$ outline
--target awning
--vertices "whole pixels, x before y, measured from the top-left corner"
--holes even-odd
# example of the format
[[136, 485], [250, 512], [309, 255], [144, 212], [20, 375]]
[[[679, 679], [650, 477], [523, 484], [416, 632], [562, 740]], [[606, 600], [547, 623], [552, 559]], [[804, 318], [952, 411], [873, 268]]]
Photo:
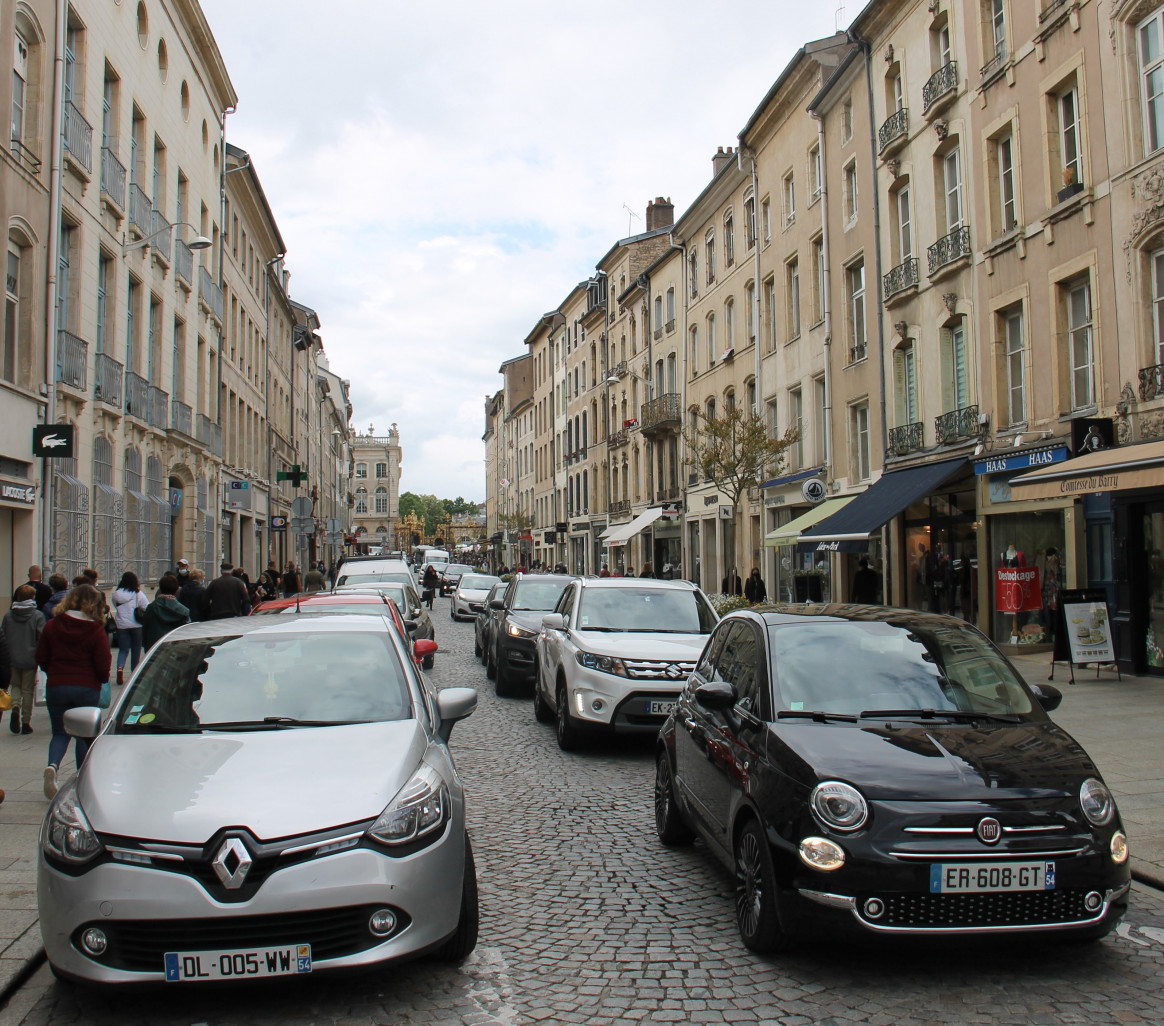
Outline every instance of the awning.
[[838, 511], [856, 498], [854, 495], [828, 499], [786, 524], [765, 535], [765, 545], [770, 546], [792, 545], [802, 532]]
[[614, 533], [630, 526], [630, 520], [626, 524], [612, 524], [607, 526], [603, 532], [599, 535], [599, 539], [604, 541], [610, 537]]
[[954, 459], [920, 465], [887, 473], [863, 492], [858, 494], [844, 509], [801, 534], [798, 542], [802, 545], [811, 545], [815, 551], [864, 551], [870, 536], [915, 501], [939, 486], [968, 464], [965, 456]]
[[1012, 500], [1057, 498], [1147, 487], [1164, 487], [1164, 440], [1089, 452], [1070, 460], [1035, 470], [1010, 479]]
[[605, 545], [614, 546], [624, 545], [627, 541], [636, 535], [663, 515], [665, 509], [661, 507], [652, 507], [640, 514], [631, 521], [612, 530], [603, 539]]
[[822, 475], [824, 467], [816, 467], [809, 469], [799, 471], [763, 482], [760, 486], [763, 489], [791, 484], [810, 477]]

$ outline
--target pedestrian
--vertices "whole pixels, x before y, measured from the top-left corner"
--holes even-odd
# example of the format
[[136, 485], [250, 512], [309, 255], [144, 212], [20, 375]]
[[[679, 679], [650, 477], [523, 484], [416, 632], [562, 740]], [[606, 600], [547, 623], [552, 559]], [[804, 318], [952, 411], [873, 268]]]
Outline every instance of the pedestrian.
[[625, 568], [622, 576], [629, 577], [634, 577], [635, 573], [632, 565], [627, 565]]
[[423, 593], [422, 597], [431, 611], [433, 604], [436, 591], [439, 587], [440, 578], [435, 566], [429, 564], [425, 571], [423, 578]]
[[179, 603], [187, 608], [192, 622], [201, 619], [201, 609], [203, 597], [205, 592], [204, 577], [203, 571], [196, 569], [191, 569], [188, 582], [180, 587], [177, 599]]
[[243, 583], [246, 594], [246, 598], [241, 615], [245, 616], [249, 615], [254, 605], [254, 597], [248, 576], [241, 566], [232, 568], [232, 575]]
[[274, 560], [270, 560], [266, 569], [262, 575], [266, 583], [266, 589], [269, 593], [269, 597], [273, 598], [278, 596], [280, 592], [281, 575]]
[[[86, 568], [81, 571], [81, 576], [98, 591], [102, 602], [102, 617], [108, 634], [113, 635], [115, 631], [115, 627], [105, 594], [99, 585], [99, 573], [94, 568]], [[74, 584], [80, 582], [74, 580]]]
[[123, 685], [125, 664], [129, 659], [131, 673], [135, 670], [141, 658], [142, 646], [141, 622], [149, 600], [141, 590], [138, 576], [131, 571], [125, 571], [112, 595], [118, 655], [117, 660], [117, 685]]
[[302, 590], [300, 575], [294, 563], [289, 561], [282, 576], [282, 588], [284, 597], [289, 598], [294, 596]]
[[190, 622], [190, 613], [187, 607], [178, 600], [180, 585], [177, 576], [166, 573], [160, 580], [156, 597], [146, 608], [142, 625], [142, 642], [146, 651], [169, 632], [177, 627]]
[[[34, 588], [36, 608], [41, 609], [52, 598], [53, 589], [42, 581], [42, 568], [38, 565], [31, 565], [28, 574], [29, 579], [27, 583]], [[15, 592], [12, 599], [15, 601]]]
[[322, 591], [326, 586], [326, 580], [318, 566], [314, 566], [304, 575], [304, 590], [309, 593]]
[[[12, 667], [11, 654], [5, 631], [0, 629], [0, 692], [7, 693], [11, 699], [10, 691]], [[17, 715], [14, 705], [13, 707], [13, 716]]]
[[737, 572], [732, 568], [724, 577], [722, 583], [722, 593], [730, 595], [739, 595], [743, 594], [742, 582]]
[[189, 561], [185, 558], [180, 558], [176, 563], [174, 574], [178, 580], [179, 584], [179, 589], [189, 582], [191, 569]]
[[744, 585], [744, 593], [749, 603], [753, 605], [763, 603], [767, 597], [765, 585], [757, 567], [754, 567]]
[[601, 568], [599, 574], [599, 578], [611, 578], [611, 572], [607, 565], [604, 564]]
[[51, 574], [49, 580], [49, 586], [51, 590], [50, 598], [40, 606], [41, 610], [47, 618], [51, 617], [56, 606], [68, 592], [70, 586], [67, 578], [60, 574]]
[[327, 576], [330, 586], [334, 589], [336, 580], [337, 578], [338, 568], [333, 564], [328, 567]]
[[202, 597], [201, 620], [211, 620], [242, 616], [244, 607], [248, 606], [248, 597], [245, 584], [232, 573], [233, 565], [225, 559], [220, 566], [220, 575], [208, 584]]
[[13, 605], [0, 622], [0, 632], [7, 643], [12, 665], [12, 679], [8, 690], [13, 701], [9, 726], [12, 733], [32, 734], [31, 721], [33, 709], [36, 672], [36, 647], [46, 622], [44, 614], [36, 608], [34, 587], [29, 583], [16, 588]]
[[638, 576], [641, 578], [655, 578], [655, 574], [653, 570], [652, 564], [648, 562], [644, 564]]
[[871, 567], [868, 557], [863, 556], [858, 559], [858, 569], [854, 576], [852, 591], [852, 602], [862, 604], [876, 604], [880, 603], [881, 580], [880, 575]]
[[[112, 658], [107, 636], [100, 618], [101, 604], [99, 593], [91, 585], [83, 584], [73, 589], [58, 605], [52, 619], [46, 623], [36, 650], [37, 663], [47, 674], [47, 703], [52, 732], [44, 778], [44, 795], [51, 800], [58, 791], [57, 773], [71, 739], [64, 725], [64, 714], [68, 709], [99, 704], [101, 685], [109, 679]], [[81, 767], [92, 739], [76, 737], [75, 756], [77, 768]]]

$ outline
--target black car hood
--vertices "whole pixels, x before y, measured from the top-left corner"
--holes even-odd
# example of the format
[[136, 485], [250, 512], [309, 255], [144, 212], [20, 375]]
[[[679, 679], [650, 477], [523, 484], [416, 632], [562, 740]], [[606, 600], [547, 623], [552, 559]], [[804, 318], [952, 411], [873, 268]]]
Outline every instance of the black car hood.
[[510, 609], [506, 615], [509, 621], [536, 633], [540, 633], [542, 629], [542, 618], [552, 610], [518, 610]]
[[830, 724], [782, 721], [774, 726], [774, 743], [787, 749], [786, 769], [810, 786], [823, 779], [837, 779], [854, 784], [871, 800], [975, 800], [996, 801], [1002, 798], [1043, 798], [1077, 794], [1080, 783], [1089, 776], [1099, 776], [1094, 764], [1072, 736], [1048, 720], [994, 725], [888, 723], [879, 720], [868, 725]]

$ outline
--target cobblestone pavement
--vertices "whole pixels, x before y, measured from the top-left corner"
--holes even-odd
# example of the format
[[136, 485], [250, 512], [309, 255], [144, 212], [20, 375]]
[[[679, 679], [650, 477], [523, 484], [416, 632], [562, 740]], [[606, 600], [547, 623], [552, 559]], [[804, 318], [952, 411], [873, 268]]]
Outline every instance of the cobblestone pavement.
[[451, 967], [428, 959], [362, 976], [263, 985], [229, 984], [213, 992], [177, 988], [139, 994], [90, 994], [56, 982], [43, 967], [0, 1014], [0, 1023], [201, 1024], [469, 1024], [584, 1023], [590, 1025], [648, 1022], [826, 1024], [996, 1023], [1001, 1024], [1164, 1022], [1164, 893], [1137, 886], [1121, 931], [1098, 945], [1055, 945], [1041, 939], [946, 946], [838, 942], [825, 937], [806, 942], [795, 955], [763, 959], [744, 950], [734, 927], [731, 879], [700, 845], [677, 851], [664, 849], [654, 837], [651, 804], [653, 769], [650, 743], [601, 743], [573, 756], [558, 751], [551, 727], [535, 723], [529, 700], [498, 700], [472, 652], [472, 626], [450, 623], [443, 599], [434, 611], [441, 647], [432, 676], [439, 686], [468, 684], [480, 688], [479, 710], [453, 732], [452, 745], [466, 784], [481, 890], [482, 912], [480, 946], [463, 965]]

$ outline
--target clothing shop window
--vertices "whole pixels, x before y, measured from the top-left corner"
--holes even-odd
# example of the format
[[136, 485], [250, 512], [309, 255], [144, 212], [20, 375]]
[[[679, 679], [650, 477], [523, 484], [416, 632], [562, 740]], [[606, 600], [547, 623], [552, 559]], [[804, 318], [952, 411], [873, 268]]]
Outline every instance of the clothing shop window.
[[[988, 521], [990, 525], [992, 640], [1002, 645], [1050, 645], [1057, 629], [1062, 587], [1067, 586], [1067, 552], [1063, 510], [1054, 509], [1043, 512], [1019, 513], [991, 516]], [[997, 611], [994, 607], [994, 591], [999, 570], [1032, 569], [1037, 573], [1038, 586], [1031, 596], [1031, 608], [1017, 613]], [[1030, 575], [1032, 587], [1035, 575]]]

